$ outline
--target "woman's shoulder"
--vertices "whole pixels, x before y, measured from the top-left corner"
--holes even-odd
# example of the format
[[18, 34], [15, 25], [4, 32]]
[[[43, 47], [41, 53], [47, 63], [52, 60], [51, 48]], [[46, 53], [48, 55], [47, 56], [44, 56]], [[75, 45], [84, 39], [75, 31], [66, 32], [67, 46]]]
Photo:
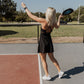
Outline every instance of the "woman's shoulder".
[[42, 23], [41, 24], [42, 28], [45, 29], [46, 28], [48, 24], [46, 20]]

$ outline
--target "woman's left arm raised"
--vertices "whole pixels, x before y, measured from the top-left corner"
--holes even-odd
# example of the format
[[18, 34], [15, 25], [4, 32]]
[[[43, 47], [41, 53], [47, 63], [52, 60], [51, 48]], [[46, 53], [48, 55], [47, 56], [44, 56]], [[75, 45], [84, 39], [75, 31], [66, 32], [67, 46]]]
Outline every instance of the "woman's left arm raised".
[[32, 14], [23, 2], [21, 4], [22, 6], [25, 10], [26, 11], [28, 16], [34, 20], [40, 23], [46, 22], [45, 21], [45, 19], [44, 18], [40, 18]]

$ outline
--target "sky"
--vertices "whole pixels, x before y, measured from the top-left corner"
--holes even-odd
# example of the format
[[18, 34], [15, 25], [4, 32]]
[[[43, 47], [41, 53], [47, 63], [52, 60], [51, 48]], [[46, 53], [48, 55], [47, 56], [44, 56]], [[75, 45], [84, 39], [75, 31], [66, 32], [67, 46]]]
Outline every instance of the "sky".
[[28, 8], [31, 12], [45, 12], [48, 7], [52, 7], [56, 9], [56, 11], [62, 13], [62, 11], [68, 8], [73, 8], [75, 10], [80, 6], [78, 5], [84, 6], [84, 0], [12, 0], [17, 3], [17, 10], [23, 10], [23, 8], [21, 6], [21, 2], [24, 2]]

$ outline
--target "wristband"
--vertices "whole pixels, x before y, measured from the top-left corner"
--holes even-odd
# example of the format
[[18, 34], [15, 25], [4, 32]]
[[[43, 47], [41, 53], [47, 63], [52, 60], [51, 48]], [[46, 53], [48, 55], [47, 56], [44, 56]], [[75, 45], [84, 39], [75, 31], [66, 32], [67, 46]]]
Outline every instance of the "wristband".
[[24, 10], [28, 8], [26, 7], [25, 7]]

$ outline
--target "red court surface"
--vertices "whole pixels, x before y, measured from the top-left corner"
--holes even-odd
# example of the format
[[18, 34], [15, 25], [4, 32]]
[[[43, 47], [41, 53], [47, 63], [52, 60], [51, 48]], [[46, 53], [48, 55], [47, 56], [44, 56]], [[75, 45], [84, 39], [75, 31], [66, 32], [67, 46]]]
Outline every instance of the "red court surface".
[[39, 73], [38, 60], [38, 56], [36, 55], [0, 55], [0, 84], [40, 84]]

